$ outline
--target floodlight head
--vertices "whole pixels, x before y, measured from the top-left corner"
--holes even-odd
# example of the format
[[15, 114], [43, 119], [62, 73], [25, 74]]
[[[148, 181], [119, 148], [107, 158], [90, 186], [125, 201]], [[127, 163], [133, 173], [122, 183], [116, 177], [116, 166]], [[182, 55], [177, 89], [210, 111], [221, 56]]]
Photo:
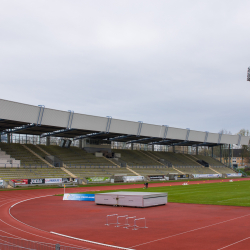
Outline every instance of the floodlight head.
[[247, 76], [247, 81], [250, 81], [250, 67], [248, 67]]

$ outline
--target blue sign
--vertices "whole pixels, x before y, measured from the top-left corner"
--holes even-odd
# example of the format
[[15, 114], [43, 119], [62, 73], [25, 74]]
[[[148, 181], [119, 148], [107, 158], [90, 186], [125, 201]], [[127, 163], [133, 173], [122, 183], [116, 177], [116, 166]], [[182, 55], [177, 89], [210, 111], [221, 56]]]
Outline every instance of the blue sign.
[[95, 201], [95, 194], [64, 194], [63, 200], [71, 200], [86, 201]]

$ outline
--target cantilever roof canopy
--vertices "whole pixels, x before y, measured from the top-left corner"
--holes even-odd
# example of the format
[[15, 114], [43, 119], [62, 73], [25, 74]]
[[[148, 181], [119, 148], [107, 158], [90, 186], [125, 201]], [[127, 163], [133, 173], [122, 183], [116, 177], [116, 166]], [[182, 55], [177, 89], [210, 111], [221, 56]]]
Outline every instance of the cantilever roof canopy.
[[62, 111], [45, 108], [44, 106], [34, 106], [0, 99], [0, 133], [11, 133], [24, 134], [39, 135], [43, 137], [49, 136], [62, 137], [77, 139], [86, 138], [101, 139], [122, 142], [165, 145], [180, 145], [190, 146], [195, 145], [214, 146], [222, 144], [235, 144], [248, 145], [250, 137], [248, 136], [231, 135], [203, 132], [196, 131], [188, 129], [182, 129], [159, 125], [147, 124], [140, 122], [135, 122], [116, 119], [109, 117], [101, 117], [82, 114], [76, 114], [72, 111]]

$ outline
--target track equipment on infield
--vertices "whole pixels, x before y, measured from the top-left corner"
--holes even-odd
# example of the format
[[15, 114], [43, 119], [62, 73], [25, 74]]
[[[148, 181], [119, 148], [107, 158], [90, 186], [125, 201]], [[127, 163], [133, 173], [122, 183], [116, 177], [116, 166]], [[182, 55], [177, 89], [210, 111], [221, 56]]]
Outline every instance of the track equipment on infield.
[[[134, 228], [131, 230], [138, 230], [140, 228], [149, 228], [147, 227], [146, 226], [146, 221], [145, 217], [143, 218], [139, 218], [134, 220]], [[136, 226], [136, 221], [140, 221], [138, 220], [144, 220], [145, 222], [145, 226], [143, 227], [139, 227], [137, 224]]]
[[106, 224], [104, 225], [109, 226], [111, 224], [118, 224], [116, 223], [110, 223], [108, 222], [108, 218], [112, 216], [118, 216], [118, 214], [110, 214], [112, 215], [107, 215], [106, 222]]
[[[118, 227], [126, 225], [127, 224], [123, 224], [119, 223], [119, 218], [124, 218], [125, 216], [125, 220], [128, 216], [129, 215], [124, 215], [122, 216], [117, 216], [117, 225], [114, 227]], [[120, 224], [120, 225], [119, 226], [119, 224]]]
[[[116, 227], [124, 226], [122, 227], [127, 229], [132, 228], [134, 228], [131, 230], [136, 230], [144, 228], [149, 228], [146, 225], [146, 218], [140, 218], [136, 219], [136, 216], [132, 216], [130, 217], [127, 215], [118, 216], [118, 214], [110, 214], [112, 215], [107, 215], [106, 220], [106, 224], [104, 225], [108, 226], [112, 224], [115, 224], [115, 228]], [[139, 221], [140, 220], [144, 220], [145, 224], [144, 227], [142, 227], [138, 226], [137, 221]], [[109, 218], [115, 216], [116, 216], [116, 222], [109, 223]], [[119, 222], [119, 218], [125, 218], [125, 224], [123, 224]], [[134, 219], [134, 224], [133, 222], [130, 226], [129, 221], [129, 219]]]
[[127, 217], [126, 220], [127, 223], [126, 223], [124, 228], [129, 229], [129, 228], [134, 226], [135, 225], [131, 225], [127, 222], [129, 222], [129, 219], [134, 219], [137, 217], [135, 216], [131, 217]]

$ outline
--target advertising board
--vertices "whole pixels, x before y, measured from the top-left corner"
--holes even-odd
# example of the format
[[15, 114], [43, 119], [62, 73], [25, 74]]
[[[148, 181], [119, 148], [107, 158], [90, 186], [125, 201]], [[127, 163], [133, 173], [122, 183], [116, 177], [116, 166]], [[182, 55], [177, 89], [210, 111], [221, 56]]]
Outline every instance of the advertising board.
[[71, 200], [86, 201], [95, 201], [95, 194], [64, 194], [63, 199], [64, 200]]
[[110, 177], [87, 177], [85, 178], [89, 181], [87, 182], [98, 182], [109, 181], [110, 179]]
[[226, 177], [241, 177], [242, 175], [242, 173], [231, 173], [226, 175], [228, 176]]
[[70, 178], [62, 178], [62, 182], [65, 183], [66, 183], [70, 182]]
[[30, 184], [28, 182], [30, 181], [27, 179], [12, 179], [14, 180], [10, 180], [14, 183], [16, 184], [14, 185], [25, 185]]
[[45, 179], [29, 179], [28, 182], [28, 184], [41, 184], [45, 183]]
[[133, 182], [140, 181], [144, 181], [144, 176], [123, 176], [123, 181], [126, 182]]
[[62, 183], [62, 178], [45, 178], [45, 184], [58, 183]]
[[167, 180], [165, 175], [157, 175], [153, 176], [147, 176], [151, 179], [149, 180], [159, 180], [163, 181]]
[[0, 186], [4, 186], [4, 184], [3, 180], [0, 180]]
[[193, 174], [194, 178], [218, 178], [222, 177], [222, 174]]
[[189, 174], [181, 174], [183, 175], [178, 175], [177, 178], [189, 178]]

